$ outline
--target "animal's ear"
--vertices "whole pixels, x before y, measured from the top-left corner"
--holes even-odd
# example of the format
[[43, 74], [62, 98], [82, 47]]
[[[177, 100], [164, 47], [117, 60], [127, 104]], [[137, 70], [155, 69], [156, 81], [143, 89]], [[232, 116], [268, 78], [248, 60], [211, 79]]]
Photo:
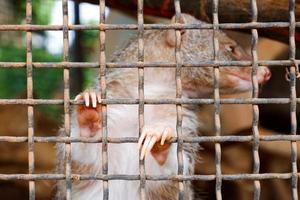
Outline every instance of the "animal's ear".
[[[176, 43], [176, 35], [175, 30], [171, 29], [170, 29], [165, 32], [165, 39], [167, 44], [172, 47], [175, 47]], [[180, 15], [179, 20], [178, 18], [178, 23], [182, 24], [186, 24], [187, 22], [187, 20], [186, 20], [184, 15]], [[181, 41], [185, 40], [185, 39], [187, 36], [187, 30], [180, 30], [181, 36]], [[171, 21], [171, 24], [175, 24], [176, 20], [175, 21], [175, 16], [174, 16]]]

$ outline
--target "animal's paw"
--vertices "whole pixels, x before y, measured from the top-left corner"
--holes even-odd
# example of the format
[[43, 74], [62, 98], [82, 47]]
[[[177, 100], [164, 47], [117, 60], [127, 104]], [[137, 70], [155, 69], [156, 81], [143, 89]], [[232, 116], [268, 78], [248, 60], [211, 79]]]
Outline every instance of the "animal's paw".
[[142, 159], [145, 157], [146, 153], [151, 152], [152, 155], [159, 164], [162, 165], [166, 162], [169, 151], [169, 149], [171, 145], [170, 143], [165, 143], [165, 142], [170, 140], [173, 136], [173, 132], [172, 128], [168, 126], [164, 126], [163, 124], [155, 124], [151, 126], [145, 126], [139, 139], [138, 144], [139, 149], [143, 149], [141, 151], [140, 159]]
[[75, 97], [75, 101], [80, 100], [84, 100], [84, 105], [78, 105], [76, 109], [77, 113], [77, 118], [79, 126], [80, 136], [85, 137], [91, 137], [95, 135], [101, 128], [102, 117], [101, 112], [101, 95], [95, 91], [89, 90], [80, 94]]

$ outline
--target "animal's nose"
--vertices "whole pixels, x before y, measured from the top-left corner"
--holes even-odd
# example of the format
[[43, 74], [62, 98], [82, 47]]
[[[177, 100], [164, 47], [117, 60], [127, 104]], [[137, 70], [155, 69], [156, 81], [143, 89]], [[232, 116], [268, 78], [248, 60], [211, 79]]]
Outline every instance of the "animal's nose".
[[258, 81], [260, 83], [262, 83], [268, 81], [271, 77], [271, 72], [268, 68], [264, 66], [260, 66], [257, 71]]

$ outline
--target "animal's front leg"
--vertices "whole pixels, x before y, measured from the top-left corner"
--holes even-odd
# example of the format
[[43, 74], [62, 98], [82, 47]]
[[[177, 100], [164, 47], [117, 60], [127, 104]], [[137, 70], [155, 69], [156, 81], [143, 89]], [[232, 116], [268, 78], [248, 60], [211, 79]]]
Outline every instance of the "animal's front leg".
[[77, 119], [79, 127], [80, 136], [85, 137], [91, 137], [95, 135], [101, 128], [101, 122], [102, 118], [101, 113], [101, 104], [97, 104], [101, 102], [101, 98], [100, 94], [94, 91], [90, 90], [87, 91], [82, 93], [76, 96], [75, 101], [78, 100], [84, 100], [85, 105], [81, 105], [77, 106], [76, 110], [77, 112]]
[[143, 129], [141, 137], [139, 138], [138, 145], [139, 149], [143, 149], [141, 151], [141, 155], [140, 159], [143, 159], [148, 152], [151, 153], [151, 154], [158, 163], [158, 164], [162, 165], [166, 162], [171, 145], [171, 144], [167, 142], [173, 137], [173, 131], [171, 127], [163, 125], [164, 124], [153, 124], [155, 125], [145, 126]]

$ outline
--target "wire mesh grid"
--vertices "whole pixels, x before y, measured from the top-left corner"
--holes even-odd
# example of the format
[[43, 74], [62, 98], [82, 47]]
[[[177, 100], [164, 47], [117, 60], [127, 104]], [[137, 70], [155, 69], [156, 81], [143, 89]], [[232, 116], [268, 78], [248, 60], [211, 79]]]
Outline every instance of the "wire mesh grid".
[[[137, 24], [105, 24], [105, 0], [99, 0], [99, 6], [100, 16], [98, 25], [68, 25], [68, 0], [62, 0], [63, 16], [63, 25], [32, 25], [32, 0], [26, 0], [26, 25], [0, 25], [0, 31], [26, 31], [26, 62], [0, 62], [0, 68], [27, 68], [27, 99], [0, 99], [0, 105], [28, 105], [28, 137], [0, 136], [0, 142], [28, 142], [28, 174], [0, 174], [0, 180], [29, 180], [29, 199], [35, 199], [35, 180], [66, 180], [66, 198], [71, 200], [72, 186], [72, 180], [103, 180], [103, 199], [109, 199], [109, 180], [140, 180], [140, 199], [146, 199], [145, 181], [150, 180], [156, 181], [163, 180], [170, 180], [177, 181], [179, 185], [179, 199], [184, 199], [184, 181], [199, 180], [205, 181], [215, 180], [216, 199], [222, 199], [222, 180], [254, 180], [254, 199], [259, 199], [261, 190], [260, 181], [266, 179], [291, 179], [292, 200], [298, 199], [297, 189], [298, 185], [297, 154], [296, 142], [300, 141], [300, 137], [296, 133], [297, 129], [296, 106], [300, 101], [296, 96], [296, 79], [298, 75], [298, 66], [300, 60], [296, 60], [295, 28], [300, 26], [300, 22], [295, 22], [295, 0], [289, 0], [289, 22], [257, 22], [258, 14], [256, 0], [251, 0], [252, 16], [252, 22], [246, 23], [234, 23], [220, 24], [218, 18], [218, 0], [212, 0], [213, 24], [179, 24], [178, 21], [181, 13], [180, 0], [174, 0], [175, 16], [175, 24], [144, 24], [143, 7], [143, 0], [137, 0]], [[144, 161], [140, 160], [139, 167], [140, 174], [136, 175], [116, 174], [108, 174], [107, 143], [136, 143], [138, 138], [129, 137], [121, 138], [108, 138], [107, 133], [107, 104], [138, 104], [139, 128], [140, 135], [144, 124], [144, 104], [175, 104], [177, 113], [176, 131], [178, 135], [170, 141], [178, 144], [177, 154], [178, 164], [178, 175], [149, 176], [145, 172]], [[100, 78], [103, 121], [102, 120], [103, 136], [99, 139], [70, 137], [70, 106], [78, 103], [70, 99], [70, 77], [69, 72], [70, 68], [87, 68], [100, 68]], [[252, 38], [251, 53], [252, 61], [217, 61], [217, 55], [219, 50], [218, 39], [214, 34], [220, 29], [251, 29]], [[214, 60], [197, 62], [183, 63], [180, 51], [181, 29], [213, 29], [213, 40]], [[219, 89], [219, 67], [238, 66], [243, 67], [252, 66], [252, 81], [253, 87], [252, 98], [239, 99], [235, 98], [227, 99], [221, 99]], [[105, 61], [105, 38], [106, 30], [124, 30], [138, 30], [138, 62], [123, 62], [113, 63]], [[216, 173], [212, 175], [183, 175], [183, 166], [182, 143], [200, 143], [203, 142], [215, 142], [215, 163]], [[186, 104], [213, 104], [215, 109], [214, 116], [215, 136], [182, 137], [182, 106]], [[214, 99], [182, 99], [181, 69], [185, 67], [200, 67], [209, 66], [214, 68]], [[144, 62], [144, 43], [143, 38], [144, 30], [152, 30], [154, 29], [174, 29], [176, 34], [175, 57], [175, 62]], [[258, 29], [269, 27], [289, 27], [289, 60], [257, 60]], [[253, 119], [252, 124], [253, 135], [243, 136], [221, 136], [220, 104], [252, 104]], [[290, 84], [290, 98], [258, 98], [257, 67], [262, 66], [289, 66], [288, 77]], [[176, 68], [176, 98], [160, 99], [144, 99], [144, 67], [170, 67]], [[291, 173], [260, 173], [259, 141], [291, 141]], [[222, 174], [221, 163], [221, 142], [253, 142], [252, 152], [253, 156], [253, 173], [233, 174]], [[259, 113], [258, 104], [290, 104], [291, 128], [291, 135], [276, 135], [268, 136], [260, 135], [258, 129]], [[106, 68], [127, 68], [138, 68], [138, 99], [106, 99]], [[36, 63], [32, 61], [32, 32], [41, 30], [63, 31], [63, 62], [57, 63], [42, 62]], [[69, 40], [68, 33], [72, 30], [99, 30], [100, 49], [98, 62], [89, 63], [69, 62]], [[64, 174], [36, 174], [34, 168], [34, 144], [43, 142], [66, 143], [65, 149], [66, 169]], [[64, 68], [64, 99], [33, 99], [33, 83], [32, 68]], [[71, 167], [71, 143], [102, 143], [102, 174], [92, 175], [73, 174]], [[34, 136], [34, 123], [33, 114], [35, 105], [64, 105], [64, 130], [66, 136], [46, 137], [40, 137]]]

